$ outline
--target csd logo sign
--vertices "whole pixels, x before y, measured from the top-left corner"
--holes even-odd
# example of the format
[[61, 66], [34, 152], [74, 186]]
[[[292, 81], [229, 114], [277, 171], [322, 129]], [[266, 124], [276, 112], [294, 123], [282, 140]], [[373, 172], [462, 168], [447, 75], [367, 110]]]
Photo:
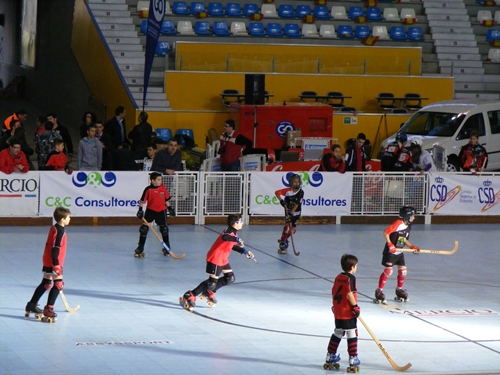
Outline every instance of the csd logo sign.
[[278, 123], [276, 127], [276, 133], [282, 138], [284, 138], [286, 133], [286, 131], [291, 131], [295, 130], [295, 129], [294, 125], [290, 122], [286, 121], [281, 121], [283, 122]]

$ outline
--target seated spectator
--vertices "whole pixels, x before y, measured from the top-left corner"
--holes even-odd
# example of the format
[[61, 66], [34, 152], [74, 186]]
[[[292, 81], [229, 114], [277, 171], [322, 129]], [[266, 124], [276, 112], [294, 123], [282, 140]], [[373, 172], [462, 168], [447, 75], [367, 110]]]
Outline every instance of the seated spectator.
[[147, 159], [153, 160], [157, 153], [157, 145], [153, 143], [154, 144], [149, 144], [146, 150], [147, 154]]
[[7, 141], [10, 145], [10, 140], [14, 138], [20, 141], [21, 145], [21, 149], [27, 158], [30, 170], [35, 170], [34, 166], [30, 160], [30, 158], [34, 153], [34, 149], [29, 146], [26, 139], [26, 128], [21, 126], [17, 127], [14, 131], [14, 135]]
[[64, 171], [68, 171], [70, 168], [66, 156], [64, 152], [64, 141], [61, 139], [54, 139], [54, 150], [50, 152], [47, 158], [44, 169], [47, 170]]
[[67, 155], [69, 161], [70, 163], [72, 158], [73, 152], [73, 143], [68, 129], [59, 122], [55, 113], [53, 112], [52, 112], [47, 115], [47, 120], [52, 122], [54, 124], [53, 129], [58, 131], [65, 143], [65, 151]]
[[44, 125], [45, 130], [36, 136], [36, 151], [38, 154], [38, 169], [43, 171], [48, 156], [54, 149], [54, 139], [63, 139], [58, 131], [53, 129], [54, 124], [50, 121], [46, 121]]
[[84, 113], [82, 121], [82, 125], [80, 125], [80, 138], [83, 138], [87, 136], [87, 133], [88, 125], [92, 123], [95, 124], [97, 120], [97, 119], [96, 115], [92, 112], [88, 111]]
[[0, 152], [0, 172], [3, 172], [7, 174], [10, 174], [14, 172], [25, 173], [29, 172], [29, 167], [28, 162], [24, 154], [21, 149], [21, 145], [20, 141], [15, 139], [11, 139], [9, 147], [1, 151]]
[[459, 154], [459, 158], [461, 165], [462, 170], [465, 171], [475, 172], [480, 171], [486, 168], [487, 164], [487, 157], [488, 155], [486, 150], [483, 146], [478, 143], [479, 139], [479, 134], [477, 130], [472, 130], [470, 134], [470, 138], [469, 143], [463, 146], [462, 147]]
[[341, 154], [341, 149], [340, 145], [335, 144], [331, 146], [331, 152], [327, 153], [322, 157], [321, 164], [321, 170], [324, 171], [337, 172], [344, 173], [346, 164], [342, 155]]
[[151, 171], [154, 171], [165, 174], [172, 175], [177, 171], [181, 171], [183, 170], [181, 165], [182, 161], [182, 154], [180, 149], [178, 149], [178, 144], [176, 139], [172, 137], [169, 141], [166, 148], [159, 150], [153, 160]]
[[78, 150], [78, 169], [81, 170], [94, 171], [101, 170], [102, 164], [102, 145], [100, 141], [95, 137], [96, 129], [96, 125], [92, 123], [88, 125], [87, 136], [80, 140]]

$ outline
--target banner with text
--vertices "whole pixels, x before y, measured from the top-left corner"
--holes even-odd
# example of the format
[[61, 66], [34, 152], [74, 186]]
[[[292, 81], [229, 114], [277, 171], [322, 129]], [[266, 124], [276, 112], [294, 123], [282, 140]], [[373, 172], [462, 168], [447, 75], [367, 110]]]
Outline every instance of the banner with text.
[[54, 209], [59, 206], [70, 208], [72, 216], [87, 217], [134, 216], [137, 211], [140, 197], [144, 189], [149, 183], [148, 172], [134, 172], [76, 171], [71, 175], [61, 172], [52, 172], [42, 173], [40, 179], [40, 216], [52, 216]]
[[40, 172], [36, 171], [30, 171], [24, 174], [18, 173], [6, 174], [0, 171], [0, 217], [17, 216], [32, 217], [38, 215], [38, 206], [39, 190]]
[[[315, 172], [297, 172], [300, 176], [302, 180], [302, 188], [304, 191], [304, 199], [302, 205], [302, 216], [327, 216], [346, 215], [350, 213], [352, 189], [352, 173], [343, 174], [326, 172], [327, 173]], [[285, 173], [277, 172], [256, 172], [251, 174], [250, 179], [250, 214], [259, 215], [284, 215], [283, 208], [274, 194], [275, 191], [289, 186], [287, 181], [292, 172]]]
[[429, 190], [428, 201], [429, 203], [428, 212], [432, 214], [455, 215], [500, 215], [500, 181], [500, 177], [494, 176], [468, 175], [462, 174], [458, 175], [450, 174], [429, 173]]

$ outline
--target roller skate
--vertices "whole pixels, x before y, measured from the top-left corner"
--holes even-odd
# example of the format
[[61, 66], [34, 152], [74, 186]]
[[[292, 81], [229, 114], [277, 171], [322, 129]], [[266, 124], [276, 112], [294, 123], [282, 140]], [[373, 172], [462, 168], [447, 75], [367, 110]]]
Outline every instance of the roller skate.
[[25, 318], [29, 318], [30, 314], [34, 314], [34, 316], [36, 320], [40, 320], [42, 316], [43, 312], [37, 305], [36, 303], [32, 302], [28, 302], [25, 309]]
[[278, 253], [281, 254], [287, 254], [287, 249], [289, 245], [288, 239], [287, 239], [283, 241], [280, 239], [279, 241], [278, 239], [279, 247]]
[[401, 288], [396, 288], [395, 293], [396, 293], [395, 300], [401, 302], [405, 302], [409, 301], [408, 294], [406, 290]]
[[385, 295], [381, 289], [377, 289], [375, 292], [375, 298], [373, 301], [374, 303], [381, 304], [387, 304], [387, 302], [385, 296]]
[[354, 356], [350, 356], [349, 361], [349, 367], [347, 368], [347, 372], [353, 372], [353, 373], [361, 371], [359, 366], [361, 362], [360, 361], [357, 355]]
[[43, 322], [51, 323], [55, 323], [57, 320], [57, 314], [54, 312], [53, 305], [46, 305], [44, 308], [43, 313], [43, 317], [42, 315], [41, 319]]
[[338, 370], [340, 366], [339, 361], [340, 363], [341, 358], [339, 354], [335, 353], [327, 353], [325, 363], [322, 367], [326, 370], [330, 370], [334, 369]]
[[144, 246], [140, 246], [140, 244], [135, 250], [134, 257], [141, 258], [143, 258], [145, 255], [144, 250]]
[[[162, 251], [163, 255], [166, 256], [171, 256], [169, 251], [167, 251], [163, 246]], [[171, 246], [167, 245], [169, 249], [171, 248], [169, 247]]]
[[211, 290], [206, 290], [208, 291], [203, 292], [201, 296], [200, 295], [200, 300], [207, 299], [207, 305], [210, 307], [214, 306], [217, 304], [217, 300], [215, 294], [215, 292]]
[[196, 296], [191, 292], [193, 291], [187, 291], [183, 296], [179, 298], [179, 301], [182, 307], [187, 310], [192, 312], [193, 311], [195, 306], [196, 306]]

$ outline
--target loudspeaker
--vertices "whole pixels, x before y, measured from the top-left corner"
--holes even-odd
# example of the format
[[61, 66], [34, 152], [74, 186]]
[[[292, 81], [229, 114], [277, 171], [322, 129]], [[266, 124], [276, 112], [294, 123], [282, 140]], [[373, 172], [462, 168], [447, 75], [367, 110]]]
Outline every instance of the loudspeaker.
[[256, 105], [265, 105], [265, 75], [261, 74], [245, 74], [245, 104]]

